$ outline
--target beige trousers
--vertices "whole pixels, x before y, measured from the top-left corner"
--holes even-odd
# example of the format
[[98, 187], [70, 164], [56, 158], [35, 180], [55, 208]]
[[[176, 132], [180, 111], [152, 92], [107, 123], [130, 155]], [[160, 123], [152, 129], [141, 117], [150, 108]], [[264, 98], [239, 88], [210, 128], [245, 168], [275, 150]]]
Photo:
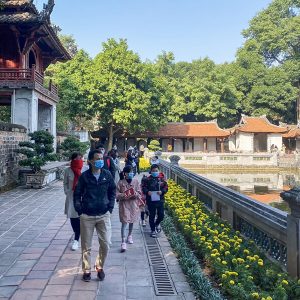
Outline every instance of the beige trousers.
[[111, 233], [111, 223], [110, 214], [108, 211], [106, 214], [97, 216], [89, 216], [83, 213], [80, 217], [80, 231], [81, 237], [82, 259], [82, 266], [83, 272], [87, 273], [91, 272], [91, 251], [93, 235], [95, 227], [98, 236], [99, 246], [99, 252], [96, 259], [95, 265], [96, 269], [103, 269], [104, 265], [108, 252], [109, 248]]

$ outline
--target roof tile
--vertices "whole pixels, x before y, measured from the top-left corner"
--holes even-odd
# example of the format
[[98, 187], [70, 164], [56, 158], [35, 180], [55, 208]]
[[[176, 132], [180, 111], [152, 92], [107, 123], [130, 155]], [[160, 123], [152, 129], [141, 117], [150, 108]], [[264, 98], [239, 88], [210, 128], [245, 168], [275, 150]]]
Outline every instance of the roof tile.
[[258, 117], [254, 117], [242, 116], [242, 118], [239, 125], [236, 127], [236, 131], [246, 132], [255, 133], [283, 133], [287, 131], [287, 128], [285, 127], [276, 126], [276, 125], [270, 123], [268, 119], [264, 116]]

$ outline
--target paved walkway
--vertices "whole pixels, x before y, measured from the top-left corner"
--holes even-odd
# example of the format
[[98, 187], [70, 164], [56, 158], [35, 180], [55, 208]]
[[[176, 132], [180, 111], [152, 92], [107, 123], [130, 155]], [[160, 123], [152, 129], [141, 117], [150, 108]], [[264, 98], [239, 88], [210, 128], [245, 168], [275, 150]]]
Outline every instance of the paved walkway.
[[[177, 292], [177, 296], [156, 296], [153, 281], [151, 274], [141, 227], [136, 224], [134, 230], [134, 245], [128, 245], [128, 250], [124, 253], [120, 253], [120, 224], [118, 218], [118, 209], [116, 205], [112, 218], [112, 244], [105, 268], [106, 278], [101, 284], [96, 278], [96, 272], [92, 273], [92, 281], [87, 283], [81, 280], [81, 256], [80, 251], [70, 251], [72, 231], [69, 222], [63, 214], [64, 204], [64, 196], [61, 182], [56, 182], [41, 190], [18, 188], [0, 195], [0, 299], [29, 300], [42, 299], [69, 300], [96, 299], [106, 300], [141, 299], [189, 299], [195, 299], [164, 234], [158, 240]], [[92, 257], [96, 256], [97, 243], [96, 236], [94, 236]]]

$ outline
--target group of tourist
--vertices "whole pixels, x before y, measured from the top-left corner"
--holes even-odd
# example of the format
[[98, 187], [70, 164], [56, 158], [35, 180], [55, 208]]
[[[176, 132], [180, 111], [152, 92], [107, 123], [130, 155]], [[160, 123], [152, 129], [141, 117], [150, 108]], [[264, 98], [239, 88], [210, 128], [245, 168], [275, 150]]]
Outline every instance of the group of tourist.
[[[158, 159], [151, 165], [150, 174], [144, 175], [141, 182], [134, 176], [139, 173], [138, 162], [138, 154], [135, 148], [129, 149], [125, 159], [125, 166], [122, 171], [116, 148], [106, 153], [103, 144], [98, 144], [96, 149], [89, 152], [87, 166], [84, 165], [81, 153], [72, 153], [70, 167], [66, 169], [64, 179], [64, 190], [66, 195], [65, 212], [70, 221], [74, 234], [74, 238], [71, 249], [75, 251], [79, 249], [79, 238], [81, 238], [83, 281], [91, 281], [91, 251], [93, 234], [95, 227], [98, 236], [99, 250], [95, 264], [95, 270], [100, 281], [105, 279], [104, 266], [111, 243], [111, 216], [116, 201], [118, 203], [121, 226], [121, 247], [120, 252], [125, 252], [128, 244], [133, 244], [133, 225], [141, 218], [142, 225], [146, 226], [145, 216], [149, 215], [149, 222], [151, 230], [151, 237], [156, 238], [161, 230], [160, 224], [164, 217], [164, 195], [169, 190], [163, 174], [159, 169]], [[125, 230], [129, 226], [127, 236]]]

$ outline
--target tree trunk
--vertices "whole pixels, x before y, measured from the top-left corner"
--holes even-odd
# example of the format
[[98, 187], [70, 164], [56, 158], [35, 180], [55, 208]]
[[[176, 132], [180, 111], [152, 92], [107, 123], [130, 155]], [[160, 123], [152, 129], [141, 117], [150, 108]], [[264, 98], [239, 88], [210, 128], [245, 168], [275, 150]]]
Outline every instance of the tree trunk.
[[109, 127], [108, 134], [109, 134], [108, 147], [107, 151], [110, 151], [112, 149], [113, 145], [113, 138], [114, 134], [113, 127], [113, 123], [111, 123]]

